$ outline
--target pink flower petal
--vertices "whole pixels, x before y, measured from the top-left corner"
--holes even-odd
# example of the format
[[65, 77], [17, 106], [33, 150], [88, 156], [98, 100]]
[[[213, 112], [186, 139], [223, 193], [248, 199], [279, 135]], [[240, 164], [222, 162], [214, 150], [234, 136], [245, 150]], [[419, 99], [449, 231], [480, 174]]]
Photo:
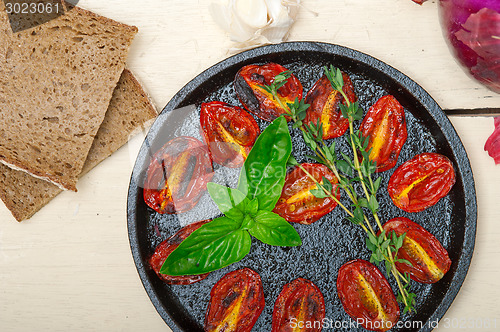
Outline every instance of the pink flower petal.
[[495, 129], [491, 136], [487, 139], [486, 144], [485, 142], [484, 150], [488, 152], [489, 156], [493, 158], [495, 162], [495, 164], [500, 164], [500, 117], [496, 117], [494, 120], [495, 125]]
[[500, 59], [500, 13], [494, 10], [487, 8], [483, 8], [476, 13], [470, 15], [462, 26], [463, 28], [455, 33], [457, 39], [461, 41], [476, 52], [481, 57], [486, 59], [491, 58]]

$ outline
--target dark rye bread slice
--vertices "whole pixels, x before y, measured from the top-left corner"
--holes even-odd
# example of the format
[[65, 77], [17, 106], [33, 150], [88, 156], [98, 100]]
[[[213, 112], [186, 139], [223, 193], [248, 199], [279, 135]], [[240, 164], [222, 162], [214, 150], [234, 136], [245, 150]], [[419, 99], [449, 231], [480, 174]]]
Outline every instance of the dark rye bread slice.
[[[120, 147], [126, 143], [136, 128], [149, 125], [149, 121], [155, 118], [157, 114], [147, 95], [129, 70], [124, 70], [112, 97], [108, 110], [93, 143], [82, 171], [82, 175], [104, 160]], [[20, 221], [29, 218], [63, 190], [46, 181], [35, 178], [24, 172], [14, 170], [0, 164], [0, 197], [16, 219]]]
[[89, 150], [106, 112], [114, 89], [124, 68], [128, 49], [138, 28], [116, 22], [78, 7], [73, 8], [60, 17], [35, 27], [14, 34], [11, 29], [3, 0], [0, 3], [0, 162], [52, 182], [65, 189], [76, 191], [76, 183], [86, 159]]

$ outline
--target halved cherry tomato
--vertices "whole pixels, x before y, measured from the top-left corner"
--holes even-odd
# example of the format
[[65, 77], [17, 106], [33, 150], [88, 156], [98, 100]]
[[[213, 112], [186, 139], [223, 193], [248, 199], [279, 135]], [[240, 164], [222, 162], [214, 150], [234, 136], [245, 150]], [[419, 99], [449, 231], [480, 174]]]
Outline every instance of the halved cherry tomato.
[[376, 331], [385, 331], [390, 329], [398, 321], [400, 312], [395, 296], [387, 280], [377, 268], [372, 264], [364, 260], [358, 259], [344, 264], [339, 270], [337, 282], [337, 289], [339, 297], [346, 313], [369, 330]]
[[275, 63], [268, 63], [263, 65], [249, 65], [245, 66], [239, 70], [235, 77], [234, 83], [235, 91], [240, 101], [248, 111], [254, 114], [265, 121], [272, 121], [282, 114], [286, 113], [287, 103], [293, 103], [296, 98], [301, 101], [303, 89], [301, 83], [293, 74], [282, 87], [278, 89], [278, 93], [279, 101], [275, 100], [272, 95], [263, 89], [261, 86], [273, 84], [275, 76], [288, 70], [284, 67]]
[[325, 315], [325, 305], [323, 295], [317, 286], [307, 279], [299, 278], [290, 283], [286, 284], [276, 300], [273, 312], [272, 328], [272, 332], [318, 332], [322, 330], [322, 326]]
[[361, 125], [360, 130], [364, 137], [370, 137], [367, 150], [372, 149], [369, 156], [371, 160], [376, 162], [376, 171], [381, 172], [392, 168], [396, 165], [399, 154], [407, 138], [407, 133], [404, 109], [396, 99], [392, 95], [387, 95], [380, 98], [368, 111]]
[[[283, 217], [289, 222], [295, 222], [303, 224], [311, 224], [334, 209], [337, 205], [336, 201], [330, 197], [322, 198], [317, 198], [309, 191], [318, 188], [315, 182], [300, 167], [295, 167], [286, 177], [284, 186], [280, 197], [273, 211]], [[318, 183], [323, 184], [323, 176], [333, 185], [332, 192], [336, 194], [335, 198], [340, 199], [340, 193], [337, 189], [337, 178], [325, 165], [305, 163], [300, 165], [310, 174], [311, 174]]]
[[[340, 104], [345, 100], [341, 93], [333, 89], [330, 82], [324, 74], [314, 85], [306, 96], [305, 103], [310, 105], [307, 111], [304, 121], [306, 124], [312, 123], [317, 124], [319, 118], [323, 131], [323, 139], [327, 139], [339, 137], [345, 133], [349, 126], [348, 119], [344, 118], [340, 110]], [[344, 84], [343, 90], [350, 102], [354, 102], [358, 99], [355, 94], [352, 82], [347, 74], [342, 73]]]
[[413, 265], [411, 266], [405, 263], [396, 262], [396, 266], [399, 271], [403, 273], [409, 273], [411, 278], [417, 282], [426, 283], [434, 283], [440, 280], [449, 269], [451, 265], [451, 261], [446, 250], [434, 236], [418, 224], [405, 217], [398, 217], [390, 220], [383, 225], [383, 227], [388, 237], [394, 232], [399, 236], [406, 233], [402, 246], [397, 253], [397, 257], [403, 259], [407, 260]]
[[214, 101], [209, 103], [203, 103], [201, 107], [200, 122], [203, 135], [209, 147], [210, 152], [214, 162], [227, 167], [241, 167], [261, 131], [253, 117], [241, 108], [236, 106], [232, 106], [226, 103], [218, 101]]
[[445, 156], [435, 153], [423, 153], [416, 156], [402, 165], [394, 172], [389, 181], [388, 186], [388, 191], [391, 198], [395, 205], [407, 212], [419, 212], [435, 204], [442, 198], [447, 195], [456, 181], [454, 169], [450, 160]]
[[210, 301], [205, 318], [205, 331], [210, 332], [228, 332], [232, 331], [245, 332], [251, 331], [261, 313], [264, 308], [265, 304], [262, 282], [260, 276], [255, 272], [249, 268], [245, 268], [228, 273], [217, 282], [212, 289], [210, 295]]
[[158, 276], [168, 284], [178, 284], [185, 285], [194, 283], [204, 279], [210, 274], [208, 273], [198, 275], [178, 276], [171, 276], [160, 273], [161, 268], [170, 253], [178, 247], [184, 239], [186, 239], [193, 232], [204, 224], [210, 222], [210, 220], [204, 220], [185, 226], [173, 235], [159, 244], [152, 256], [148, 259], [149, 264]]
[[206, 185], [211, 179], [213, 175], [213, 170], [207, 147], [202, 142], [192, 137], [182, 136], [173, 139], [167, 143], [158, 151], [154, 155], [147, 171], [143, 194], [146, 204], [159, 213], [166, 213], [170, 214], [184, 212], [189, 210], [195, 206], [206, 189]]

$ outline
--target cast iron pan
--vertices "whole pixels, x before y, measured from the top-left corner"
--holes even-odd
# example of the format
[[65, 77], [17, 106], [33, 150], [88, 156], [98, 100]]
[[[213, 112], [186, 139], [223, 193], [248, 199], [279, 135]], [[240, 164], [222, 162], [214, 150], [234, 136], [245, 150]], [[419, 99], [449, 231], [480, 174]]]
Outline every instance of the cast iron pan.
[[[292, 70], [302, 83], [306, 92], [321, 75], [323, 66], [332, 64], [351, 75], [360, 104], [365, 111], [379, 98], [386, 94], [393, 94], [405, 108], [408, 132], [408, 139], [400, 155], [397, 167], [418, 153], [435, 152], [446, 155], [454, 164], [458, 180], [449, 194], [435, 205], [420, 213], [406, 213], [393, 205], [385, 190], [389, 177], [396, 168], [382, 173], [382, 188], [379, 195], [382, 222], [398, 216], [405, 216], [420, 224], [436, 236], [448, 251], [452, 262], [452, 267], [442, 280], [432, 285], [413, 283], [412, 289], [417, 295], [416, 312], [401, 315], [400, 320], [408, 325], [393, 329], [399, 331], [430, 331], [437, 320], [442, 317], [456, 296], [466, 276], [474, 248], [477, 210], [473, 176], [465, 149], [450, 122], [436, 102], [417, 84], [397, 70], [370, 56], [341, 46], [311, 42], [294, 42], [262, 47], [238, 54], [219, 63], [200, 74], [179, 91], [167, 105], [152, 127], [141, 148], [132, 174], [128, 196], [128, 230], [133, 257], [144, 286], [159, 314], [173, 331], [201, 331], [211, 288], [225, 274], [241, 267], [250, 267], [261, 275], [265, 291], [266, 307], [254, 327], [254, 331], [270, 331], [273, 305], [283, 286], [298, 277], [310, 279], [318, 286], [324, 295], [326, 304], [326, 330], [352, 321], [341, 306], [335, 287], [338, 269], [347, 261], [359, 258], [369, 260], [370, 255], [365, 247], [363, 231], [346, 220], [345, 214], [339, 207], [312, 225], [294, 225], [301, 236], [304, 245], [296, 248], [270, 247], [254, 239], [250, 254], [238, 263], [212, 273], [205, 280], [189, 286], [171, 285], [164, 284], [147, 265], [148, 258], [160, 242], [180, 229], [181, 224], [201, 220], [202, 216], [195, 213], [184, 215], [158, 215], [143, 202], [143, 188], [144, 176], [152, 154], [172, 137], [192, 132], [194, 136], [199, 135], [197, 129], [189, 131], [189, 127], [197, 125], [197, 109], [203, 101], [220, 100], [238, 105], [232, 85], [235, 74], [244, 65], [255, 63], [276, 62]], [[300, 163], [306, 160], [307, 149], [300, 143], [301, 138], [293, 131], [294, 155]], [[344, 139], [336, 139], [338, 149], [348, 151]], [[195, 118], [189, 118], [187, 108], [176, 110], [193, 104]], [[198, 205], [203, 206], [210, 199], [206, 197]], [[393, 290], [397, 290], [393, 280], [388, 278]], [[350, 204], [343, 194], [343, 204]], [[179, 131], [181, 126], [188, 127], [186, 131]], [[259, 122], [262, 128], [268, 124]], [[233, 175], [228, 174], [228, 183]], [[365, 330], [357, 327], [351, 330]]]

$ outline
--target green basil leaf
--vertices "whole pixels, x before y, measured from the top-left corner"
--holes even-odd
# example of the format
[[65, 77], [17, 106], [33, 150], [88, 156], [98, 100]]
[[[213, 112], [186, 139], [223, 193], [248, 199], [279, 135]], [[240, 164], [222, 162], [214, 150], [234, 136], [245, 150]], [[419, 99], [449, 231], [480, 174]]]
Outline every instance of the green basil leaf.
[[275, 246], [298, 246], [302, 244], [299, 234], [297, 232], [284, 218], [273, 212], [260, 210], [254, 219], [255, 223], [251, 229], [249, 229], [250, 234], [264, 243]]
[[222, 268], [239, 261], [249, 253], [251, 245], [251, 237], [247, 230], [241, 230], [241, 223], [226, 217], [222, 217], [205, 224], [195, 231], [180, 244], [168, 257], [165, 261], [160, 271], [161, 273], [173, 276], [192, 275], [206, 273]]
[[243, 193], [236, 189], [229, 188], [212, 182], [207, 184], [207, 188], [210, 195], [213, 200], [217, 205], [220, 211], [228, 217], [236, 221], [240, 222], [243, 220], [246, 207], [249, 201]]
[[285, 179], [286, 173], [286, 164], [292, 151], [292, 145], [287, 123], [285, 117], [280, 117], [275, 120], [260, 134], [247, 158], [241, 171], [238, 183], [238, 189], [245, 194], [249, 200], [258, 199], [259, 209], [271, 211], [274, 208], [281, 194]]
[[241, 229], [245, 230], [249, 230], [250, 229], [254, 226], [255, 222], [255, 221], [249, 214], [245, 215], [244, 219], [242, 222], [242, 224]]
[[258, 199], [254, 199], [247, 204], [245, 209], [245, 213], [253, 217], [256, 215], [259, 209]]

